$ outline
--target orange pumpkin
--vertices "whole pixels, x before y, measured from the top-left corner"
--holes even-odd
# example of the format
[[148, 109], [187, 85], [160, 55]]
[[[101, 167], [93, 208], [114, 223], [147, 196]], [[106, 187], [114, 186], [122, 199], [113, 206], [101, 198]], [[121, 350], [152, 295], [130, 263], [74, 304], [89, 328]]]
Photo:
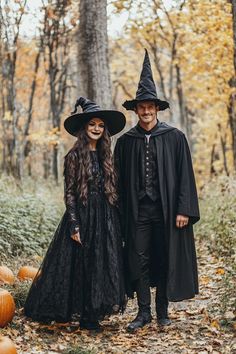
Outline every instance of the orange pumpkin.
[[13, 272], [6, 266], [0, 266], [0, 283], [3, 283], [12, 285], [14, 282], [15, 277], [14, 276]]
[[4, 336], [0, 336], [0, 353], [3, 354], [17, 354], [16, 348], [14, 344], [9, 338]]
[[24, 266], [20, 268], [18, 273], [17, 276], [20, 280], [25, 280], [34, 279], [37, 273], [38, 273], [38, 269], [31, 266]]
[[[0, 327], [2, 328], [6, 326], [12, 319], [14, 315], [15, 311], [15, 304], [14, 300], [12, 296], [8, 291], [4, 289], [0, 289]], [[1, 354], [1, 350], [0, 352]]]

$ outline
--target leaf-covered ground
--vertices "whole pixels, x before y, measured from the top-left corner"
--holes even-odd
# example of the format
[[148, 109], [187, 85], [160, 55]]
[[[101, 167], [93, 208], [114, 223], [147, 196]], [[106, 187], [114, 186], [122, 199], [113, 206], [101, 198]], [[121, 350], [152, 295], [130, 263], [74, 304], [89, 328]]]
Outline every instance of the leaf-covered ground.
[[24, 317], [22, 309], [18, 310], [11, 324], [2, 330], [3, 334], [7, 335], [16, 343], [18, 354], [25, 353], [33, 354], [46, 353], [50, 354], [59, 353], [84, 353], [149, 353], [172, 354], [179, 353], [183, 354], [232, 353], [236, 352], [236, 342], [234, 342], [235, 316], [233, 309], [226, 311], [223, 322], [221, 310], [222, 306], [222, 296], [224, 292], [222, 279], [227, 271], [221, 262], [209, 255], [205, 247], [199, 253], [200, 294], [194, 299], [177, 303], [170, 303], [170, 317], [173, 324], [166, 328], [160, 328], [156, 323], [155, 312], [153, 307], [153, 322], [134, 334], [127, 333], [125, 329], [127, 325], [134, 317], [137, 311], [136, 300], [129, 300], [125, 315], [114, 316], [102, 322], [104, 329], [102, 333], [97, 334], [86, 331], [81, 331], [77, 323], [43, 325], [29, 320]]

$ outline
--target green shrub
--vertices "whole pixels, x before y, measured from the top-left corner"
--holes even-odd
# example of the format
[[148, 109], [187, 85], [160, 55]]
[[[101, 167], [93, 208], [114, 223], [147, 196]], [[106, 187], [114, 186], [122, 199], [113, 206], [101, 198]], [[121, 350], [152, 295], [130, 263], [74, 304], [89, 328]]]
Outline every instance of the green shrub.
[[63, 212], [63, 203], [62, 188], [51, 185], [46, 185], [39, 182], [37, 184], [31, 180], [25, 181], [24, 184], [18, 185], [12, 179], [2, 178], [0, 182], [0, 248], [1, 260], [8, 256], [40, 254], [48, 246], [49, 242], [53, 235]]
[[[233, 311], [235, 315], [236, 303], [236, 296], [235, 292], [236, 284], [236, 265], [234, 265], [231, 270], [228, 270], [222, 281], [222, 285], [225, 290], [222, 295], [220, 299], [220, 304], [221, 302], [220, 308], [221, 316], [225, 319], [228, 310], [229, 311]], [[231, 323], [229, 322], [232, 322], [227, 319], [224, 321], [226, 325]]]
[[223, 257], [226, 264], [232, 265], [236, 259], [236, 180], [233, 178], [225, 177], [221, 177], [205, 186], [204, 190], [201, 192], [202, 198], [200, 202], [201, 218], [200, 222], [196, 226], [196, 233], [200, 239], [207, 242], [210, 252], [214, 254], [218, 257]]

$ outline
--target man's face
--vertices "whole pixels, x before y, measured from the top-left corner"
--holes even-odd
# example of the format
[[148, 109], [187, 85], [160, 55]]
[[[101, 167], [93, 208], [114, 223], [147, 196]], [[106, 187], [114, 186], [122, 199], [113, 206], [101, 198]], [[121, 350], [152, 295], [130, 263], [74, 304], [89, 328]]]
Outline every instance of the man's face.
[[144, 102], [137, 103], [137, 105], [135, 109], [135, 112], [138, 116], [140, 120], [141, 121], [145, 124], [149, 124], [155, 121], [156, 121], [157, 118], [158, 106], [156, 106], [155, 102], [151, 101], [142, 101]]

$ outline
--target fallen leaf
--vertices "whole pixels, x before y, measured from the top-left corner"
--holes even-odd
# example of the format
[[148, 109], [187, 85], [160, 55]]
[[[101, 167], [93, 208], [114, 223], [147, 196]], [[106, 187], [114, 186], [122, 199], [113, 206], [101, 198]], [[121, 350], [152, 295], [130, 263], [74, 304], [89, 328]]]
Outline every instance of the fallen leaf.
[[224, 275], [225, 274], [225, 270], [222, 268], [217, 268], [216, 270], [216, 274]]

